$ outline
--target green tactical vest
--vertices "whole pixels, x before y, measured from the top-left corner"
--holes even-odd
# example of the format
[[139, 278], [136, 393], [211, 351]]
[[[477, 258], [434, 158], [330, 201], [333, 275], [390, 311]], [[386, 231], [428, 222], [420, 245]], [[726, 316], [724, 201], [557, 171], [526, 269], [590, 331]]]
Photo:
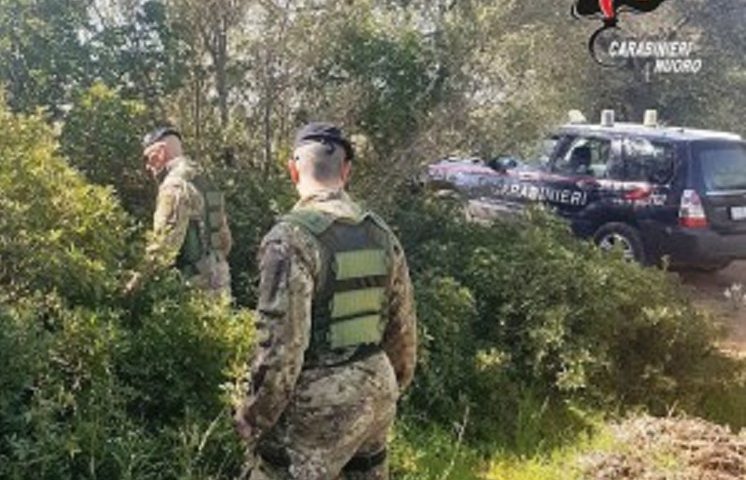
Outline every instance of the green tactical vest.
[[214, 188], [212, 184], [207, 178], [200, 175], [191, 180], [204, 199], [204, 209], [202, 221], [191, 219], [186, 233], [184, 242], [181, 248], [176, 262], [177, 268], [185, 274], [190, 276], [198, 273], [196, 264], [211, 252], [217, 250], [220, 240], [220, 231], [225, 208], [224, 196], [220, 191]]
[[391, 247], [388, 227], [375, 214], [367, 213], [358, 219], [340, 218], [327, 213], [309, 209], [298, 209], [284, 216], [283, 220], [302, 227], [314, 235], [321, 247], [322, 266], [312, 303], [312, 328], [311, 343], [306, 355], [307, 362], [312, 363], [326, 351], [339, 351], [352, 350], [365, 346], [380, 347], [388, 320], [385, 312], [387, 287], [391, 273]]

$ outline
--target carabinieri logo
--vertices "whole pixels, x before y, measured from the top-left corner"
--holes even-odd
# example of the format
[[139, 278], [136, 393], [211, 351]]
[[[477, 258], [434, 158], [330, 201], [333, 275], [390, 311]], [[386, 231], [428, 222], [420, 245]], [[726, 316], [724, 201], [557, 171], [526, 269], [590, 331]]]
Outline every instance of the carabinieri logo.
[[626, 12], [640, 14], [655, 11], [665, 0], [577, 0], [571, 12], [575, 18], [579, 18], [584, 17], [589, 18], [600, 19], [603, 23], [601, 27], [593, 33], [589, 41], [588, 47], [593, 58], [600, 64], [608, 66], [615, 66], [603, 61], [599, 55], [597, 42], [602, 33], [611, 29], [619, 29], [619, 15]]

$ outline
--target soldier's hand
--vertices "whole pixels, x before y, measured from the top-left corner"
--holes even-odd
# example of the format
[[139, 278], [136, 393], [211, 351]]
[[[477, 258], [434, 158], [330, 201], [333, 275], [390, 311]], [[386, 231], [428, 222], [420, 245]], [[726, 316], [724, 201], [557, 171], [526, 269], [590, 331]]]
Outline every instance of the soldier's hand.
[[249, 442], [253, 442], [253, 430], [250, 425], [241, 419], [234, 419], [234, 427], [239, 436], [245, 441]]
[[255, 432], [251, 425], [247, 422], [243, 415], [242, 408], [240, 408], [233, 414], [233, 420], [234, 428], [239, 436], [245, 441], [250, 444], [253, 444], [255, 440]]
[[130, 277], [125, 286], [122, 293], [126, 296], [130, 296], [134, 294], [141, 287], [142, 283], [142, 275], [138, 272], [133, 272]]

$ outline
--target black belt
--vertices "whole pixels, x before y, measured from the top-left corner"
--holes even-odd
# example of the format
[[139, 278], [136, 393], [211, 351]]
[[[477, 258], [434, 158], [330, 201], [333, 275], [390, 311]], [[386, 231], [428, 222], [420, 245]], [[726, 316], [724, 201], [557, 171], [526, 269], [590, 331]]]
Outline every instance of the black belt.
[[[368, 455], [359, 455], [355, 456], [344, 466], [343, 470], [347, 472], [365, 472], [369, 471], [385, 462], [387, 455], [387, 449], [384, 449], [374, 454]], [[262, 461], [276, 468], [286, 468], [290, 467], [291, 463], [290, 457], [284, 449], [278, 450], [267, 450], [259, 452]]]
[[282, 449], [263, 449], [259, 448], [257, 453], [263, 462], [274, 467], [284, 469], [290, 467], [291, 463], [291, 460], [286, 450]]
[[303, 365], [302, 369], [307, 370], [321, 368], [332, 368], [349, 365], [350, 364], [367, 359], [372, 356], [383, 351], [380, 345], [362, 345], [355, 350], [349, 358], [338, 362], [326, 364], [317, 362], [315, 359], [311, 359], [310, 361]]
[[342, 470], [349, 472], [365, 472], [369, 471], [385, 462], [387, 455], [387, 449], [384, 449], [372, 455], [359, 455], [352, 458], [345, 466]]

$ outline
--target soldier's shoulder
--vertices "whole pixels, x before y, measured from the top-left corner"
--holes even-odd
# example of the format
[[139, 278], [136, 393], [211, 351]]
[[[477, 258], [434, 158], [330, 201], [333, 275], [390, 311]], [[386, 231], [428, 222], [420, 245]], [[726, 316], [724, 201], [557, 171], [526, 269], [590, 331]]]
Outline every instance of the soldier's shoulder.
[[262, 243], [277, 242], [288, 242], [292, 237], [294, 232], [290, 229], [290, 225], [286, 224], [287, 223], [281, 221], [277, 221], [268, 232], [267, 232], [263, 238]]
[[275, 224], [263, 239], [263, 243], [276, 242], [289, 244], [301, 248], [314, 245], [313, 236], [301, 225], [292, 221], [286, 216], [282, 216], [276, 220]]
[[320, 250], [316, 239], [303, 227], [280, 218], [272, 228], [265, 236], [262, 241], [262, 251], [266, 250], [269, 245], [276, 244], [281, 244], [284, 248], [281, 249], [289, 255], [294, 255], [300, 257], [304, 263], [308, 265], [311, 271], [315, 271], [320, 261]]
[[169, 172], [160, 184], [159, 187], [159, 192], [185, 191], [188, 186], [190, 179], [186, 177], [175, 172]]
[[170, 168], [164, 179], [163, 183], [172, 182], [193, 182], [198, 176], [203, 175], [201, 168], [193, 161], [185, 157], [180, 157], [173, 162], [175, 162]]

